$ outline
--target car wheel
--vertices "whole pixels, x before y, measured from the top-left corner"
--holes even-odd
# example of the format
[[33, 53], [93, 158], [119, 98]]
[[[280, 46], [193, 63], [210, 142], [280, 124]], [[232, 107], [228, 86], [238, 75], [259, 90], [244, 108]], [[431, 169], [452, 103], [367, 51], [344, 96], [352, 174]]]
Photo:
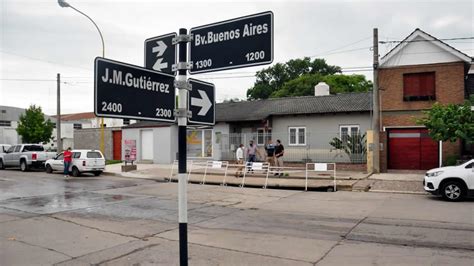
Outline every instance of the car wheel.
[[95, 171], [97, 172], [93, 172], [94, 176], [100, 176], [102, 173], [102, 171]]
[[457, 181], [450, 181], [443, 185], [442, 194], [443, 198], [450, 201], [458, 201], [462, 200], [465, 194], [464, 186], [459, 182]]
[[0, 160], [0, 170], [6, 169], [5, 168], [5, 167], [3, 163], [3, 160]]
[[77, 167], [73, 167], [72, 170], [72, 174], [75, 178], [76, 177], [80, 176], [80, 172]]
[[20, 163], [20, 170], [23, 172], [25, 172], [29, 170], [28, 167], [28, 166], [25, 160], [22, 160]]
[[48, 164], [47, 166], [46, 164], [46, 172], [48, 173], [52, 173], [53, 171], [52, 167]]

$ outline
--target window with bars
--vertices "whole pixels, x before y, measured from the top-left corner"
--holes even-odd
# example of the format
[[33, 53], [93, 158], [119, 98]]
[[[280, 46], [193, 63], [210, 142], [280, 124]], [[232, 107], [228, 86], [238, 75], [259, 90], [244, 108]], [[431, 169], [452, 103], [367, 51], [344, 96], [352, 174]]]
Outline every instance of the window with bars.
[[269, 141], [267, 140], [271, 140], [272, 130], [273, 129], [267, 129], [265, 130], [264, 128], [261, 128], [257, 129], [257, 145], [264, 145]]
[[74, 123], [73, 126], [74, 129], [82, 129], [82, 124], [78, 123]]
[[1, 120], [0, 121], [0, 126], [10, 127], [11, 125], [11, 121]]
[[341, 125], [340, 128], [340, 138], [342, 142], [347, 142], [347, 141], [350, 136], [354, 136], [359, 134], [359, 125]]
[[435, 72], [425, 72], [421, 73], [411, 73], [403, 75], [403, 85], [404, 101], [418, 101], [435, 100]]
[[304, 127], [289, 127], [289, 142], [288, 140], [289, 145], [295, 145], [293, 146], [302, 145], [306, 145], [306, 128]]

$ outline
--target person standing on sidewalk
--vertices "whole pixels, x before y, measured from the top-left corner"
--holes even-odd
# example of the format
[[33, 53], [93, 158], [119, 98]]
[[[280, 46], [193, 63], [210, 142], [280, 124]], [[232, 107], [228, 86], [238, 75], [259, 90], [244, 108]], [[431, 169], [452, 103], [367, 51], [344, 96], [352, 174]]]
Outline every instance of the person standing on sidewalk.
[[253, 162], [256, 162], [256, 157], [258, 152], [256, 144], [255, 146], [253, 140], [250, 140], [249, 145], [247, 149], [247, 164], [249, 168], [248, 167], [248, 172], [250, 171], [254, 172], [253, 171], [251, 167]]
[[236, 177], [243, 177], [243, 172], [242, 172], [244, 165], [243, 167], [244, 159], [244, 145], [242, 144], [240, 144], [238, 149], [236, 151], [236, 158], [238, 166], [237, 165], [237, 170], [235, 174]]
[[267, 155], [266, 159], [267, 163], [269, 163], [270, 166], [275, 166], [275, 146], [273, 142], [269, 139], [267, 142], [267, 145], [265, 146], [265, 150], [267, 154], [265, 155]]
[[275, 173], [275, 176], [283, 176], [282, 170], [283, 166], [283, 160], [284, 150], [284, 146], [282, 145], [280, 140], [278, 139], [276, 144], [275, 151], [275, 162], [277, 167], [277, 173]]
[[69, 176], [69, 170], [72, 160], [72, 154], [71, 149], [69, 146], [63, 153], [64, 171], [64, 177], [68, 178]]

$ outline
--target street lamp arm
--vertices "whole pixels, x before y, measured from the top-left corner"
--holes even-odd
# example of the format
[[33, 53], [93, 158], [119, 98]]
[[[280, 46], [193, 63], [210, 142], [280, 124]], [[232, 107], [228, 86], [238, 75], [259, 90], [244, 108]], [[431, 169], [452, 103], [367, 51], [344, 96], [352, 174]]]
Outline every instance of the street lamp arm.
[[87, 18], [92, 22], [98, 31], [101, 39], [102, 45], [102, 57], [105, 57], [105, 45], [103, 36], [97, 24], [86, 14], [82, 12], [76, 8], [68, 4], [68, 8], [69, 7], [73, 9]]

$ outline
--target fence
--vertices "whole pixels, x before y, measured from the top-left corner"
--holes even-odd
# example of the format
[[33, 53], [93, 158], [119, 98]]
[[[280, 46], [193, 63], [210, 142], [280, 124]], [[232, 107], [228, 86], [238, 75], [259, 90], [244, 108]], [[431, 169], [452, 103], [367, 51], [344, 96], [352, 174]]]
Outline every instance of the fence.
[[[206, 184], [206, 177], [213, 175], [209, 183], [224, 186], [229, 184], [243, 188], [246, 186], [246, 178], [251, 179], [250, 186], [260, 186], [265, 190], [269, 185], [269, 179], [275, 178], [270, 186], [279, 187], [287, 186], [292, 188], [301, 187], [306, 191], [310, 188], [325, 188], [329, 191], [337, 191], [336, 182], [336, 163], [306, 163], [304, 167], [272, 167], [269, 163], [263, 162], [248, 162], [244, 164], [230, 164], [226, 161], [194, 161], [188, 160], [187, 177], [188, 182], [198, 183], [202, 185]], [[177, 179], [177, 174], [178, 161], [174, 161], [169, 178], [169, 182]], [[288, 184], [288, 179], [282, 183], [280, 182], [275, 183], [276, 180], [282, 180], [281, 177], [292, 175], [293, 184]], [[242, 173], [241, 179], [235, 175], [235, 177], [228, 175], [230, 171], [234, 172], [236, 169]], [[199, 176], [194, 179], [190, 178], [193, 173]], [[230, 170], [231, 166], [234, 169]], [[202, 178], [199, 179], [202, 174]]]
[[251, 139], [257, 144], [258, 150], [257, 157], [258, 161], [266, 161], [267, 156], [263, 145], [270, 139], [274, 142], [278, 139], [280, 139], [285, 148], [284, 157], [284, 162], [306, 162], [343, 163], [363, 164], [367, 162], [365, 133], [351, 135], [347, 134], [340, 136], [340, 133], [313, 133], [309, 132], [296, 136], [292, 135], [290, 140], [290, 135], [287, 133], [277, 133], [265, 134], [253, 133], [240, 133], [222, 134], [218, 145], [221, 152], [220, 160], [235, 160], [235, 152], [240, 143], [247, 146]]

